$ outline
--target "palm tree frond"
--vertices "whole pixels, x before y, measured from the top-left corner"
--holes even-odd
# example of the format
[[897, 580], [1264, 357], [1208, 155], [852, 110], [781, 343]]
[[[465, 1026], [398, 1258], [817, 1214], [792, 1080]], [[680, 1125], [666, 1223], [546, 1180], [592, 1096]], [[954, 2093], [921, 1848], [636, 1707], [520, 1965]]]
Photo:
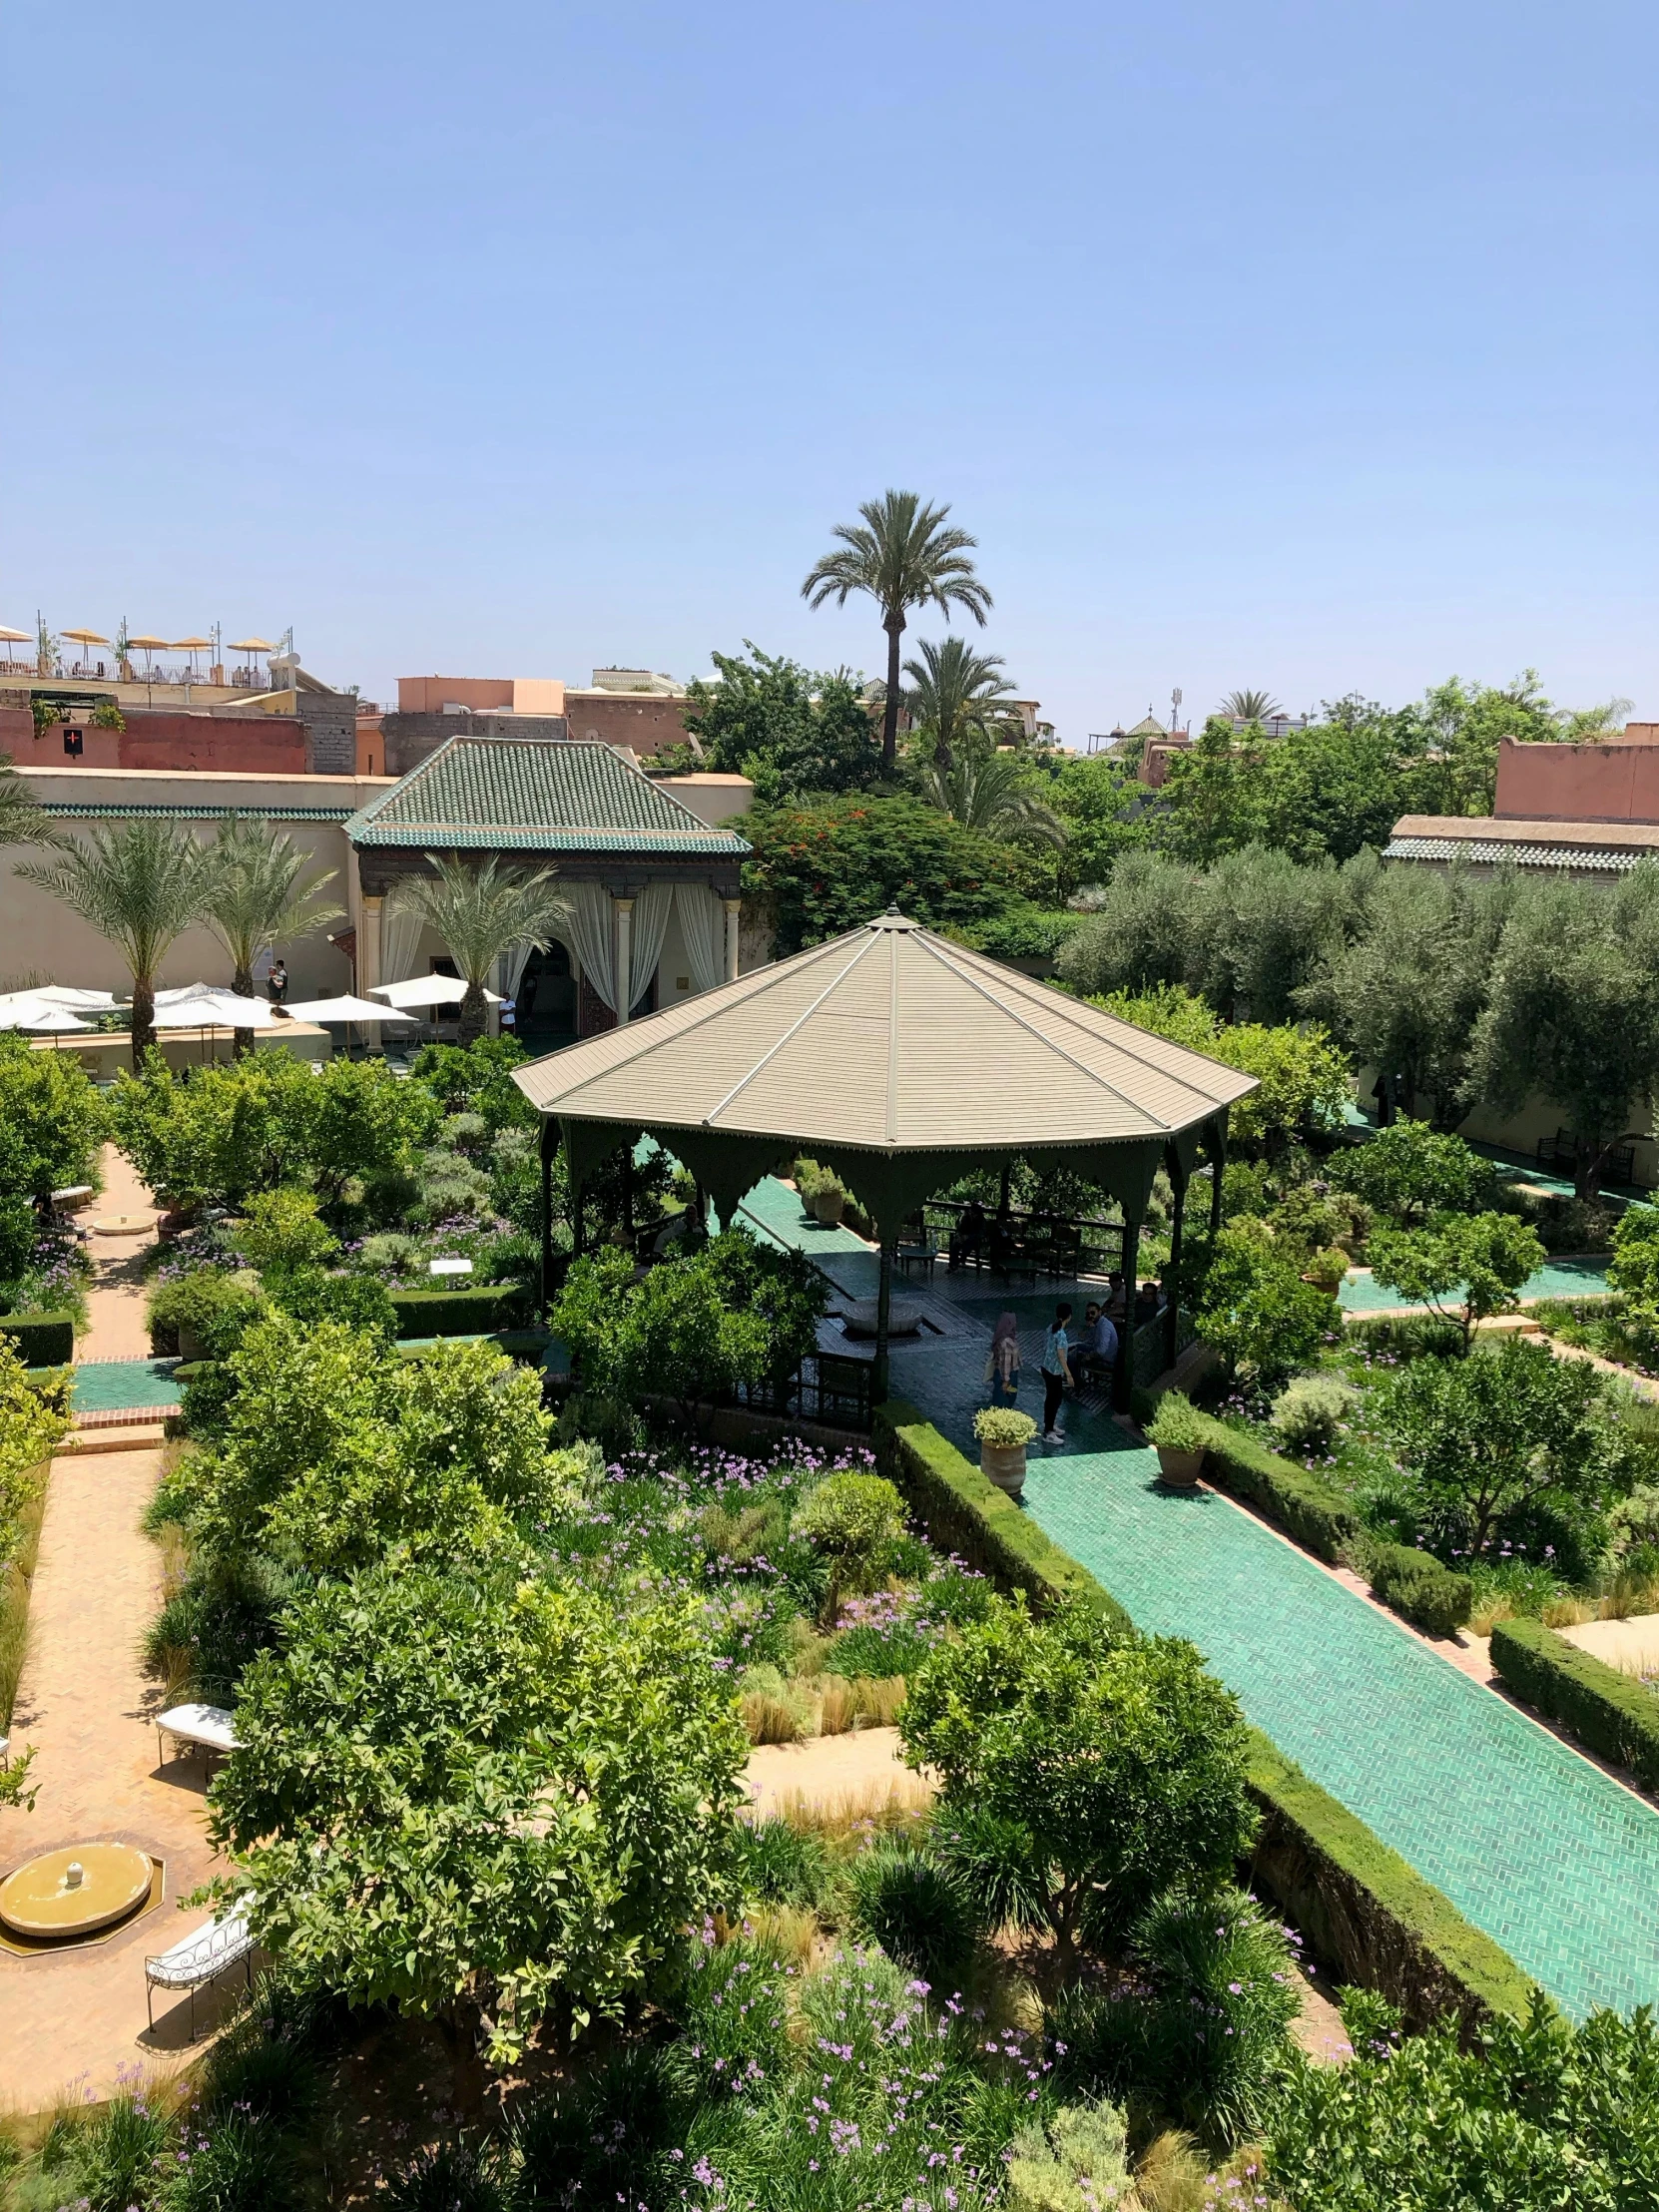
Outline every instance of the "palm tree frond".
[[1242, 722], [1260, 722], [1284, 714], [1283, 708], [1269, 691], [1257, 689], [1240, 689], [1227, 694], [1220, 704], [1220, 712]]
[[426, 854], [430, 874], [408, 878], [391, 894], [397, 906], [414, 913], [443, 939], [469, 989], [462, 1010], [462, 1035], [481, 1033], [484, 1013], [483, 989], [498, 958], [520, 942], [544, 950], [568, 917], [568, 901], [556, 887], [551, 867], [532, 872], [501, 866], [493, 856], [482, 864]]
[[930, 803], [957, 822], [990, 836], [1063, 844], [1068, 836], [1064, 823], [1036, 794], [1021, 763], [1012, 756], [982, 746], [964, 750], [946, 768], [935, 765], [923, 773], [923, 790]]
[[326, 895], [326, 887], [336, 879], [333, 869], [300, 881], [308, 856], [267, 821], [232, 818], [211, 852], [213, 881], [205, 918], [232, 958], [238, 989], [251, 988], [254, 961], [264, 947], [311, 931], [340, 916], [344, 909]]
[[832, 535], [840, 542], [818, 562], [802, 584], [802, 594], [816, 609], [833, 598], [840, 605], [858, 591], [876, 600], [889, 644], [883, 727], [883, 762], [889, 774], [895, 759], [899, 680], [899, 642], [908, 610], [934, 604], [948, 619], [954, 607], [964, 609], [982, 628], [993, 601], [977, 575], [970, 555], [977, 540], [956, 526], [945, 526], [950, 507], [925, 503], [913, 492], [888, 489], [881, 499], [860, 505], [861, 523], [835, 525]]

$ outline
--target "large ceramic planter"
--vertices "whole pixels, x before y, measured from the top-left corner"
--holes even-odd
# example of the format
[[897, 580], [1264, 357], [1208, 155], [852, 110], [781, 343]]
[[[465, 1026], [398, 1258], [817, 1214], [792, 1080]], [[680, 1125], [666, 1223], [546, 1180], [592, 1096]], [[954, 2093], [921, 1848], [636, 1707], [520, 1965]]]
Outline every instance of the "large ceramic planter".
[[1179, 1487], [1195, 1486], [1200, 1476], [1205, 1455], [1205, 1449], [1180, 1450], [1165, 1446], [1156, 1446], [1162, 1478], [1166, 1484]]
[[821, 1226], [833, 1227], [840, 1225], [845, 1201], [845, 1193], [838, 1189], [823, 1190], [816, 1194], [811, 1203], [811, 1211]]
[[1027, 1446], [1023, 1445], [996, 1447], [981, 1442], [980, 1469], [993, 1484], [1010, 1496], [1018, 1497], [1022, 1492], [1026, 1475]]
[[186, 1363], [198, 1362], [206, 1358], [206, 1349], [193, 1326], [183, 1320], [177, 1327], [177, 1336], [180, 1360]]

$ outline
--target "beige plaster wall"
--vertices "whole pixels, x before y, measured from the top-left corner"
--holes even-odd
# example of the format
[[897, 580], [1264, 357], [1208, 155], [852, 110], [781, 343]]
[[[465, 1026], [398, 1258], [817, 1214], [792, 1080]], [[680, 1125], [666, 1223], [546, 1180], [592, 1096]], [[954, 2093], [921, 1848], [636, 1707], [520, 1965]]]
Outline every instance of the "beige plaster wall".
[[[56, 802], [236, 806], [255, 816], [274, 805], [358, 807], [388, 786], [388, 780], [303, 776], [281, 777], [110, 770], [29, 770], [20, 773], [50, 816]], [[46, 855], [13, 847], [0, 855], [0, 989], [47, 981], [126, 993], [129, 975], [119, 950], [49, 893], [19, 879], [16, 865]], [[339, 919], [279, 948], [290, 974], [290, 996], [296, 999], [332, 994], [350, 989], [350, 963], [326, 938], [348, 925]], [[233, 980], [229, 955], [209, 930], [197, 927], [175, 940], [158, 977], [163, 987], [201, 981], [228, 984]], [[336, 871], [330, 895], [348, 910], [354, 902], [349, 848], [340, 824], [292, 822], [279, 825], [316, 868]], [[201, 819], [186, 825], [200, 841], [212, 842], [218, 822]], [[73, 835], [95, 826], [78, 818], [58, 818]]]

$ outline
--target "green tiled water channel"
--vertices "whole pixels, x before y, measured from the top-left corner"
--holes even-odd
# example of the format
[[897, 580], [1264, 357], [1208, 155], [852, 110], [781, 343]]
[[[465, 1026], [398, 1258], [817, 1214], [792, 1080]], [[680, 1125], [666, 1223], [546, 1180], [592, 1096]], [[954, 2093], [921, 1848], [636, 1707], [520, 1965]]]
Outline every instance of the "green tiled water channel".
[[[1133, 1445], [1104, 1410], [1067, 1403], [1061, 1447], [1033, 1446], [1024, 1501], [1035, 1520], [1122, 1601], [1145, 1630], [1191, 1637], [1257, 1726], [1442, 1891], [1572, 2013], [1659, 2000], [1659, 1815], [1483, 1686], [1471, 1681], [1257, 1520], [1215, 1492], [1175, 1493], [1158, 1483], [1155, 1453]], [[1021, 1316], [1026, 1409], [1038, 1408], [1041, 1328], [1053, 1298], [980, 1293], [951, 1301], [985, 1333], [893, 1345], [893, 1387], [970, 1454], [992, 1314], [1005, 1305]], [[793, 1194], [774, 1184], [757, 1190], [744, 1209], [776, 1238], [823, 1256], [826, 1271], [844, 1291], [866, 1296], [873, 1285], [874, 1257], [855, 1240], [821, 1248]]]
[[73, 1372], [73, 1409], [77, 1414], [158, 1406], [176, 1406], [181, 1400], [181, 1389], [174, 1380], [175, 1361], [140, 1360], [78, 1363]]
[[[1551, 1260], [1521, 1286], [1518, 1296], [1524, 1301], [1548, 1299], [1573, 1299], [1607, 1294], [1607, 1259], [1597, 1258], [1580, 1260], [1565, 1259]], [[1338, 1300], [1346, 1312], [1367, 1312], [1386, 1309], [1400, 1310], [1403, 1304], [1397, 1293], [1380, 1286], [1368, 1271], [1348, 1278], [1341, 1287]]]

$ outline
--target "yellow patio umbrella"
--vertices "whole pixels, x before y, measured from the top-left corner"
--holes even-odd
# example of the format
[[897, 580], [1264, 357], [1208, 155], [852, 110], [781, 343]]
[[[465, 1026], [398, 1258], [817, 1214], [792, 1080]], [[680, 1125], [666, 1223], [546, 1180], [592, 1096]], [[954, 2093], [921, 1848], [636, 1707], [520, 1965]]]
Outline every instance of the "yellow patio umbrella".
[[0, 626], [0, 642], [12, 643], [25, 642], [30, 642], [30, 634], [4, 626]]
[[197, 651], [211, 648], [213, 641], [207, 637], [192, 636], [172, 641], [172, 650], [185, 650], [190, 654], [191, 670], [194, 679], [195, 673], [195, 655]]
[[252, 637], [241, 641], [233, 641], [230, 650], [252, 656], [264, 653], [268, 654], [276, 649], [273, 643], [256, 637]]
[[87, 628], [69, 628], [63, 633], [64, 637], [85, 648], [94, 645], [108, 645], [111, 641], [106, 637]]
[[147, 668], [147, 682], [151, 675], [151, 656], [154, 650], [169, 650], [169, 641], [159, 636], [135, 634], [129, 636], [127, 642], [129, 649], [137, 649], [145, 652]]

